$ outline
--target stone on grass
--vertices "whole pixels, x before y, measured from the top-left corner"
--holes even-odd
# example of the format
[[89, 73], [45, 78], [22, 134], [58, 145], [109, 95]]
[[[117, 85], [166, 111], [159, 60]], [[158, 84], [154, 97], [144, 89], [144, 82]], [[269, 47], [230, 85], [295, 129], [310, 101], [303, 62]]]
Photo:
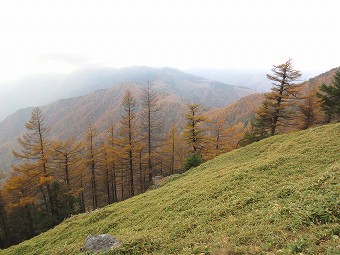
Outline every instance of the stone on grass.
[[108, 251], [111, 249], [119, 247], [121, 244], [118, 240], [109, 234], [100, 234], [96, 235], [89, 235], [86, 240], [84, 246], [83, 251], [101, 252]]

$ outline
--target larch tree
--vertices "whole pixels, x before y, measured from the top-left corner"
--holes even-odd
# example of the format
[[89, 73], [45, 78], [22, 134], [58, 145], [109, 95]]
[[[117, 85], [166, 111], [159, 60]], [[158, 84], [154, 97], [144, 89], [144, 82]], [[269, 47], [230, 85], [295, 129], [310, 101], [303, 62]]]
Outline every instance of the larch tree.
[[208, 159], [210, 159], [214, 157], [230, 150], [231, 144], [231, 138], [233, 135], [234, 128], [226, 128], [224, 119], [219, 118], [217, 119], [211, 120], [209, 124], [209, 142]]
[[183, 133], [184, 139], [187, 143], [187, 144], [191, 149], [191, 153], [200, 155], [201, 156], [202, 149], [204, 148], [204, 144], [206, 140], [205, 130], [202, 127], [202, 123], [206, 122], [206, 118], [202, 115], [199, 114], [199, 110], [200, 106], [199, 104], [189, 104], [188, 107], [189, 113], [185, 114], [186, 122], [185, 129]]
[[298, 87], [294, 82], [298, 80], [301, 76], [301, 72], [294, 69], [293, 62], [290, 58], [289, 60], [282, 64], [278, 65], [274, 65], [272, 69], [272, 74], [267, 74], [267, 78], [272, 81], [273, 87], [272, 88], [272, 92], [265, 94], [265, 100], [267, 104], [266, 108], [262, 108], [271, 119], [270, 130], [269, 134], [272, 136], [276, 134], [278, 126], [282, 126], [288, 121], [292, 119], [292, 114], [291, 109], [292, 103], [291, 99], [297, 99]]
[[55, 171], [59, 175], [58, 178], [62, 180], [66, 186], [66, 194], [64, 194], [67, 199], [70, 212], [68, 213], [73, 213], [74, 206], [73, 201], [73, 196], [79, 195], [79, 188], [75, 180], [79, 178], [80, 172], [79, 174], [79, 169], [81, 169], [81, 162], [82, 160], [81, 155], [84, 148], [81, 142], [75, 142], [74, 138], [70, 138], [63, 141], [54, 141], [55, 160]]
[[129, 196], [135, 196], [134, 169], [134, 158], [136, 141], [135, 136], [135, 124], [137, 104], [131, 91], [127, 90], [123, 98], [122, 104], [124, 112], [121, 118], [120, 136], [122, 138], [120, 142], [123, 147], [125, 154], [125, 158], [127, 162], [127, 172], [129, 180], [128, 179], [129, 185]]
[[81, 153], [84, 149], [82, 143], [80, 142], [75, 142], [74, 138], [70, 138], [63, 141], [56, 141], [54, 142], [55, 160], [57, 164], [56, 168], [64, 170], [62, 172], [62, 178], [69, 189], [71, 189], [71, 182], [72, 176], [76, 175], [75, 174], [70, 172], [70, 171], [74, 170], [81, 160]]
[[32, 112], [30, 120], [25, 125], [27, 132], [21, 137], [17, 139], [21, 147], [21, 151], [13, 151], [14, 156], [22, 162], [22, 163], [13, 167], [14, 171], [23, 175], [29, 175], [32, 183], [37, 183], [42, 195], [47, 215], [55, 215], [57, 207], [55, 209], [51, 188], [51, 184], [54, 180], [50, 166], [53, 152], [52, 150], [52, 146], [49, 134], [50, 129], [45, 126], [45, 117], [43, 113], [39, 108], [35, 108]]
[[243, 146], [259, 141], [270, 136], [270, 134], [272, 126], [272, 120], [274, 113], [273, 114], [274, 109], [271, 105], [271, 103], [269, 100], [265, 99], [262, 104], [258, 110], [255, 114], [254, 118], [251, 120], [249, 125], [245, 130], [243, 137], [238, 143], [238, 145]]
[[118, 184], [117, 180], [118, 176], [117, 170], [118, 160], [120, 158], [121, 154], [117, 147], [118, 142], [115, 136], [115, 127], [113, 123], [111, 123], [110, 128], [106, 131], [108, 131], [107, 136], [107, 146], [106, 148], [107, 152], [107, 156], [109, 171], [111, 190], [111, 202], [114, 202], [113, 203], [118, 201], [117, 188]]
[[143, 139], [145, 141], [147, 154], [147, 173], [149, 184], [149, 186], [152, 182], [153, 172], [153, 163], [154, 155], [157, 148], [159, 148], [162, 137], [162, 131], [163, 125], [160, 113], [161, 113], [161, 109], [159, 103], [159, 98], [157, 93], [149, 82], [143, 89], [142, 87], [141, 106], [142, 106], [141, 113]]
[[85, 167], [87, 168], [90, 179], [91, 188], [91, 192], [92, 208], [97, 210], [98, 206], [98, 198], [97, 167], [98, 153], [99, 153], [96, 142], [97, 130], [93, 127], [90, 125], [86, 131], [85, 138], [84, 147], [85, 145]]
[[111, 189], [111, 180], [110, 173], [111, 169], [110, 168], [111, 164], [110, 153], [110, 145], [104, 141], [103, 143], [102, 141], [100, 148], [99, 147], [100, 153], [98, 159], [98, 165], [99, 171], [98, 175], [102, 178], [98, 178], [100, 184], [101, 181], [104, 189], [104, 193], [106, 194], [106, 203], [104, 204], [111, 204], [112, 202]]
[[276, 111], [274, 107], [272, 107], [272, 101], [266, 98], [263, 102], [258, 111], [256, 112], [255, 119], [252, 123], [252, 130], [254, 137], [254, 141], [258, 141], [263, 139], [269, 136], [273, 130], [273, 119]]
[[216, 150], [216, 154], [218, 155], [220, 150], [221, 150], [222, 144], [223, 146], [222, 140], [223, 136], [224, 124], [223, 120], [219, 119], [212, 123], [213, 127], [212, 125], [211, 131], [213, 136], [214, 142], [214, 149]]
[[333, 83], [328, 85], [326, 84], [322, 84], [319, 89], [321, 91], [317, 94], [321, 101], [321, 107], [327, 116], [327, 122], [329, 123], [334, 116], [340, 116], [340, 72], [335, 72]]
[[177, 132], [177, 127], [174, 123], [169, 130], [165, 140], [165, 143], [163, 147], [163, 152], [166, 165], [169, 169], [170, 170], [170, 174], [174, 174], [175, 173], [176, 163], [176, 150], [178, 146], [178, 142], [179, 138]]
[[321, 103], [317, 96], [317, 88], [315, 87], [309, 89], [304, 96], [301, 96], [300, 99], [301, 99], [298, 105], [298, 109], [300, 113], [300, 115], [298, 119], [297, 120], [298, 124], [297, 124], [300, 129], [306, 129], [320, 122], [321, 120], [321, 116], [320, 107]]
[[[11, 231], [15, 233], [18, 229], [20, 233], [19, 236], [19, 240], [31, 238], [35, 235], [36, 230], [34, 226], [33, 208], [37, 207], [35, 204], [38, 199], [35, 195], [36, 191], [36, 187], [32, 187], [32, 185], [28, 185], [30, 178], [28, 175], [25, 175], [14, 172], [12, 172], [10, 177], [6, 181], [3, 186], [3, 194], [10, 209], [10, 220], [15, 214], [17, 217], [16, 222], [20, 223]], [[17, 213], [12, 213], [15, 211]]]

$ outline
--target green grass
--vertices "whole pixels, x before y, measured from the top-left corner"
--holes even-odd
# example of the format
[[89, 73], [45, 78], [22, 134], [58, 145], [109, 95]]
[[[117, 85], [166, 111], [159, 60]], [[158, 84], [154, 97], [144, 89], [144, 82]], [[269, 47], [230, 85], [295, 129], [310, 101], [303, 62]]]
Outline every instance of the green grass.
[[288, 254], [340, 254], [339, 223], [340, 208], [339, 204], [340, 142], [340, 124], [333, 124], [287, 135], [276, 136], [220, 156], [182, 175], [171, 178], [159, 189], [150, 191], [122, 202], [108, 206], [95, 212], [78, 215], [66, 220], [55, 228], [32, 239], [3, 251], [0, 254], [78, 254], [88, 234], [110, 233], [123, 242], [122, 248], [109, 254]]

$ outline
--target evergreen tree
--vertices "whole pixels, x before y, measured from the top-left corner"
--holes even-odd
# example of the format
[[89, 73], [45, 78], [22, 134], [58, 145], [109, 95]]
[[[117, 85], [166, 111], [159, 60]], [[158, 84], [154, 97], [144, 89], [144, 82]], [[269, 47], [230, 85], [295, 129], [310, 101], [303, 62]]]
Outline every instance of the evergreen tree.
[[200, 155], [199, 155], [195, 153], [194, 153], [190, 155], [189, 155], [186, 160], [185, 165], [185, 170], [188, 170], [193, 167], [196, 167], [203, 163], [203, 161]]
[[318, 96], [321, 100], [321, 106], [322, 110], [326, 113], [327, 117], [327, 122], [330, 122], [333, 117], [335, 116], [339, 116], [340, 114], [340, 72], [335, 72], [333, 83], [329, 85], [323, 84], [320, 87], [320, 93], [317, 94]]

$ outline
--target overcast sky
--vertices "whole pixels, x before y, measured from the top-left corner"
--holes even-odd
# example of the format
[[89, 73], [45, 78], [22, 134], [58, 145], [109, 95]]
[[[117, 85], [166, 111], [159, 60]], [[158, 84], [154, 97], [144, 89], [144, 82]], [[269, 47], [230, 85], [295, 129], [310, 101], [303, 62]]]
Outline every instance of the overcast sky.
[[339, 12], [340, 8], [340, 0], [287, 0], [283, 1], [267, 0], [191, 0], [134, 0], [92, 0], [0, 0], [0, 80], [13, 79], [24, 74], [56, 72], [68, 72], [80, 67], [95, 65], [118, 67], [137, 65], [144, 65], [156, 67], [167, 66], [183, 69], [194, 67], [225, 68], [232, 67], [258, 68], [269, 69], [274, 64], [279, 64], [292, 57], [297, 68], [303, 71], [325, 71], [340, 65], [340, 38], [339, 34], [340, 22]]

